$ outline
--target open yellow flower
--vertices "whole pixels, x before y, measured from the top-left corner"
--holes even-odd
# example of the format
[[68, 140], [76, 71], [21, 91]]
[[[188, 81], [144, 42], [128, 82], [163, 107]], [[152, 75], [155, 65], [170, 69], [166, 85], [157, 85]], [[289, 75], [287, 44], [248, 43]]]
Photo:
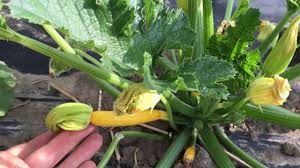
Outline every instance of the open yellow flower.
[[250, 99], [252, 103], [259, 105], [272, 105], [270, 104], [277, 105], [282, 105], [286, 100], [291, 90], [290, 86], [287, 79], [285, 79], [275, 74], [274, 78], [260, 78], [253, 81], [250, 85], [249, 91], [248, 92], [248, 96]]

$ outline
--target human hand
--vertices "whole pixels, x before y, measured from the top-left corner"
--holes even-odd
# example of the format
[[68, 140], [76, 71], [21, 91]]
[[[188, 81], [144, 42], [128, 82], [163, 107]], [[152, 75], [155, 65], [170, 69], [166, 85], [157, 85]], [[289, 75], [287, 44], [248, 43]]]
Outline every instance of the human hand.
[[[57, 166], [60, 168], [94, 168], [96, 167], [95, 163], [90, 160], [93, 155], [97, 152], [102, 145], [103, 140], [101, 135], [95, 132], [95, 127], [90, 125], [86, 129], [79, 131], [63, 131], [56, 135], [50, 132], [49, 131], [38, 136], [30, 141], [26, 143], [17, 145], [5, 151], [0, 151], [0, 168], [53, 168], [59, 162], [69, 153], [71, 154]], [[71, 149], [75, 148], [75, 150]]]

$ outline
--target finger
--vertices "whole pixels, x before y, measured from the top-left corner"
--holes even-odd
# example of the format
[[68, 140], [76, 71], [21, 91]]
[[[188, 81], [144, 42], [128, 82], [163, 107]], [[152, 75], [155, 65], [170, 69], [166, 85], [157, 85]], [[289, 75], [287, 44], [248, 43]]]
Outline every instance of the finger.
[[0, 168], [30, 168], [23, 160], [6, 151], [2, 152], [0, 152]]
[[84, 162], [91, 159], [94, 154], [99, 150], [102, 145], [103, 139], [101, 135], [97, 133], [93, 133], [82, 142], [77, 148], [67, 159], [63, 161], [58, 168], [68, 168], [72, 167], [73, 168], [77, 167], [83, 163]]
[[42, 168], [48, 168], [53, 167], [65, 156], [83, 139], [96, 129], [95, 128], [94, 126], [89, 126], [85, 129], [80, 131], [64, 131], [62, 132], [54, 138], [46, 145], [37, 150], [28, 156], [25, 160], [26, 163], [33, 168], [37, 167]]
[[27, 156], [34, 151], [38, 149], [49, 142], [52, 138], [55, 135], [49, 131], [40, 135], [26, 143], [20, 144], [13, 147], [7, 150], [10, 153], [22, 159], [23, 159]]
[[96, 165], [93, 161], [89, 160], [90, 161], [86, 161], [77, 168], [96, 168]]

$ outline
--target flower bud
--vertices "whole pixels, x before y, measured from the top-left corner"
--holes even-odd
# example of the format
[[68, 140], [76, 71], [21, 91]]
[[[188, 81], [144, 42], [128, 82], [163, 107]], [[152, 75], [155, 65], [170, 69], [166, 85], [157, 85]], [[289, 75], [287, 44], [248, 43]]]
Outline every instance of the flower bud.
[[248, 93], [248, 97], [250, 98], [251, 102], [257, 105], [272, 105], [270, 104], [277, 105], [282, 105], [286, 100], [291, 90], [290, 86], [287, 80], [275, 74], [274, 78], [263, 78], [255, 79], [255, 80], [251, 82], [250, 87]]
[[122, 92], [118, 97], [114, 104], [113, 108], [116, 113], [120, 115], [121, 114], [136, 112], [142, 111], [154, 108], [156, 104], [160, 101], [161, 95], [155, 90], [147, 89], [143, 84], [139, 83], [138, 84], [134, 84], [129, 87]]
[[93, 110], [91, 106], [85, 104], [79, 103], [66, 103], [57, 106], [49, 112], [46, 118], [46, 124], [47, 128], [51, 130], [52, 132], [56, 132], [60, 130], [60, 129], [67, 130], [71, 130], [75, 131], [77, 130], [81, 130], [87, 127], [90, 122], [91, 113]]
[[268, 76], [272, 76], [276, 74], [280, 74], [283, 73], [290, 63], [297, 48], [298, 26], [300, 20], [300, 16], [298, 16], [290, 25], [276, 44], [275, 46], [267, 57], [263, 65], [263, 69], [265, 74]]
[[188, 0], [177, 0], [177, 6], [178, 8], [182, 8], [184, 12], [185, 11], [187, 14], [188, 10]]
[[[257, 40], [260, 42], [262, 42], [267, 39], [267, 38], [273, 31], [276, 27], [277, 26], [273, 23], [268, 22], [270, 21], [261, 21], [259, 28], [259, 33], [257, 37]], [[270, 45], [270, 47], [272, 47], [273, 48], [278, 40], [279, 36], [278, 34]]]
[[193, 160], [194, 162], [195, 154], [195, 147], [191, 146], [189, 147], [185, 150], [185, 151], [184, 155], [183, 160], [186, 165], [189, 165]]

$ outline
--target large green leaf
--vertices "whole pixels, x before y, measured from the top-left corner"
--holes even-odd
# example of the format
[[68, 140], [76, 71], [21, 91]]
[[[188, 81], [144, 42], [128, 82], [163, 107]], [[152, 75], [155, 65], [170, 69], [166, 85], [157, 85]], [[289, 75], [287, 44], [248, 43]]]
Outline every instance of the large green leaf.
[[[138, 24], [136, 23], [137, 11], [128, 0], [104, 0], [97, 2], [93, 0], [13, 0], [8, 5], [11, 10], [12, 17], [28, 19], [31, 22], [38, 24], [48, 22], [56, 28], [63, 30], [69, 35], [71, 39], [78, 41], [82, 43], [86, 43], [89, 48], [92, 48], [102, 55], [104, 64], [108, 67], [118, 72], [124, 76], [143, 71], [143, 53], [148, 52], [154, 56], [160, 53], [166, 48], [185, 48], [193, 45], [195, 35], [190, 27], [187, 16], [180, 10], [171, 10], [166, 7], [158, 12], [155, 22], [151, 23], [149, 28], [144, 32], [142, 28], [134, 29]], [[148, 17], [148, 24], [150, 24]]]
[[155, 21], [151, 26], [148, 31], [140, 34], [135, 35], [130, 43], [132, 44], [128, 49], [127, 53], [125, 55], [122, 59], [123, 62], [130, 62], [133, 58], [137, 61], [131, 64], [137, 70], [141, 70], [143, 66], [144, 60], [143, 54], [144, 55], [145, 51], [154, 56], [159, 55], [164, 49], [181, 48], [187, 48], [193, 45], [195, 38], [195, 34], [191, 28], [187, 16], [180, 10], [175, 10], [163, 9], [158, 15]]
[[104, 57], [108, 57], [116, 62], [124, 69], [129, 69], [131, 68], [122, 62], [121, 58], [126, 51], [127, 46], [123, 42], [118, 40], [117, 36], [126, 35], [130, 34], [130, 21], [132, 21], [132, 9], [126, 0], [103, 0], [96, 4], [96, 1], [92, 0], [15, 0], [8, 3], [8, 7], [10, 8], [12, 17], [20, 19], [23, 18], [27, 19], [31, 22], [38, 24], [43, 24], [44, 22], [48, 22], [53, 26], [63, 31], [72, 39], [81, 43], [86, 44], [90, 48], [94, 48]]
[[0, 117], [4, 116], [14, 101], [14, 94], [13, 89], [16, 83], [16, 80], [13, 74], [4, 62], [0, 61]]
[[[241, 12], [236, 15], [236, 20], [235, 26], [232, 26], [225, 30], [225, 33], [221, 35], [217, 34], [212, 37], [210, 41], [209, 50], [210, 55], [216, 56], [229, 62], [233, 63], [234, 67], [238, 72], [235, 79], [227, 83], [231, 94], [238, 94], [239, 92], [243, 91], [247, 88], [249, 83], [254, 77], [255, 72], [257, 71], [259, 66], [257, 65], [260, 60], [260, 54], [258, 50], [251, 51], [251, 45], [255, 40], [254, 35], [260, 23], [260, 12], [256, 9], [247, 9], [246, 5]], [[242, 4], [246, 3], [246, 1], [242, 1]]]
[[236, 72], [231, 64], [230, 64], [225, 61], [212, 56], [206, 56], [204, 57], [200, 57], [195, 60], [187, 59], [180, 65], [178, 70], [177, 75], [183, 78], [185, 83], [190, 90], [195, 91], [199, 91], [201, 95], [214, 97], [220, 99], [226, 99], [229, 94], [226, 87], [223, 82], [233, 78]]

